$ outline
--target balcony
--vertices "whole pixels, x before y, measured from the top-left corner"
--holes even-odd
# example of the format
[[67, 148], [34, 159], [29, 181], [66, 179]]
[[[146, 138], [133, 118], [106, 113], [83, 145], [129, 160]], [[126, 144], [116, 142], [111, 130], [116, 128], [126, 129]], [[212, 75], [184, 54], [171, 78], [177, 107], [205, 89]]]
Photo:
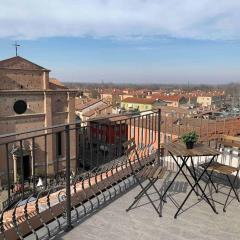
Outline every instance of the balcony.
[[[171, 175], [178, 169], [170, 157], [164, 152], [163, 143], [177, 141], [183, 132], [193, 130], [199, 132], [201, 142], [216, 147], [216, 138], [225, 134], [235, 135], [240, 134], [239, 119], [224, 119], [213, 121], [188, 118], [171, 114], [163, 114], [159, 111], [138, 115], [120, 115], [97, 119], [82, 123], [55, 126], [47, 129], [37, 129], [22, 133], [17, 133], [5, 135], [0, 137], [1, 151], [3, 157], [5, 174], [2, 178], [4, 189], [1, 194], [2, 208], [0, 221], [1, 239], [46, 239], [54, 237], [58, 239], [76, 239], [80, 236], [84, 239], [123, 239], [136, 239], [157, 239], [161, 236], [167, 239], [219, 239], [228, 237], [233, 239], [239, 234], [238, 225], [233, 224], [232, 219], [236, 219], [240, 212], [238, 202], [233, 201], [225, 214], [216, 215], [209, 212], [209, 208], [200, 201], [193, 198], [190, 205], [176, 221], [173, 217], [174, 209], [174, 200], [170, 201], [164, 207], [163, 218], [156, 217], [147, 200], [143, 198], [139, 203], [139, 207], [127, 213], [125, 211], [131, 200], [139, 190], [130, 170], [122, 145], [126, 140], [134, 138], [142, 160], [150, 162], [156, 159], [168, 168], [168, 177], [162, 182], [165, 187]], [[177, 183], [170, 190], [169, 198], [178, 200], [183, 199], [189, 187], [187, 182], [180, 176]], [[225, 151], [222, 160], [231, 165], [233, 159], [239, 159], [235, 148], [234, 151]], [[74, 229], [65, 234], [65, 230], [69, 230], [74, 225]]]
[[[210, 208], [203, 202], [198, 202], [195, 196], [190, 198], [189, 203], [185, 208], [189, 208], [175, 220], [173, 216], [177, 210], [173, 203], [169, 201], [163, 208], [163, 217], [159, 218], [146, 197], [142, 198], [139, 202], [136, 208], [128, 212], [125, 211], [134, 197], [139, 193], [140, 189], [138, 186], [130, 190], [99, 211], [94, 212], [87, 218], [75, 224], [73, 229], [69, 232], [60, 234], [58, 239], [65, 240], [72, 239], [95, 240], [118, 239], [116, 240], [133, 239], [143, 240], [147, 239], [156, 240], [162, 239], [173, 240], [201, 240], [223, 240], [230, 239], [234, 240], [238, 239], [240, 234], [239, 225], [240, 204], [236, 200], [231, 202], [225, 214], [221, 210], [222, 206], [218, 205], [219, 214], [217, 215], [210, 211]], [[180, 177], [169, 193], [176, 201], [181, 202], [189, 189], [188, 183], [184, 179]], [[153, 199], [159, 200], [159, 196], [152, 191]], [[224, 197], [219, 195], [217, 199], [224, 202]], [[159, 188], [160, 186], [162, 182], [159, 182]]]

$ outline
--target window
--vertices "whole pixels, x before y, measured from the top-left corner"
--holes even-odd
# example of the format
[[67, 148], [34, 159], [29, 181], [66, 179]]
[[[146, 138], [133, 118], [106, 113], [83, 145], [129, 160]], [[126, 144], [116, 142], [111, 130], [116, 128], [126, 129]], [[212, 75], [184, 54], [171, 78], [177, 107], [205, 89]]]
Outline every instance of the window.
[[64, 112], [64, 105], [61, 99], [57, 99], [56, 102], [55, 106], [56, 104], [55, 108], [56, 106], [56, 112]]
[[145, 109], [147, 110], [148, 109], [148, 105], [145, 105]]
[[25, 101], [21, 100], [17, 100], [14, 104], [13, 108], [14, 110], [17, 114], [21, 114], [25, 113], [27, 109], [27, 105]]
[[58, 132], [57, 134], [56, 132], [56, 154], [57, 156], [61, 156], [62, 154], [62, 132]]

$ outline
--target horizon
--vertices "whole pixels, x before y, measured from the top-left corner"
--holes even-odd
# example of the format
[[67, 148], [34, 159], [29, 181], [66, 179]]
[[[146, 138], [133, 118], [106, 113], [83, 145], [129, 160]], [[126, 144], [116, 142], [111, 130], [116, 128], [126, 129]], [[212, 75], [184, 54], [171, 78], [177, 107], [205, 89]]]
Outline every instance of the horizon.
[[120, 87], [124, 86], [135, 87], [135, 86], [144, 87], [150, 86], [151, 87], [155, 86], [158, 87], [223, 87], [235, 85], [240, 85], [240, 82], [218, 83], [204, 83], [206, 84], [200, 83], [188, 83], [172, 83], [168, 84], [160, 83], [141, 83], [135, 82], [137, 83], [133, 83], [109, 82], [81, 82], [75, 81], [77, 82], [65, 81], [60, 81], [64, 84], [74, 84], [93, 85], [102, 85], [104, 86], [109, 85], [109, 89], [110, 88], [113, 86]]
[[227, 1], [205, 0], [200, 3], [195, 3], [188, 0], [181, 1], [177, 0], [167, 0], [150, 1], [134, 0], [130, 3], [125, 0], [117, 2], [106, 0], [82, 1], [52, 1], [49, 5], [46, 0], [29, 2], [25, 0], [20, 2], [12, 0], [1, 3], [0, 22], [0, 60], [15, 56], [15, 50], [13, 44], [16, 39], [20, 45], [18, 55], [52, 70], [51, 77], [55, 77], [63, 82], [104, 83], [126, 84], [130, 82], [134, 84], [188, 84], [192, 85], [201, 84], [220, 85], [240, 82], [240, 72], [239, 68], [240, 56], [240, 37], [239, 20], [240, 2], [233, 0]]

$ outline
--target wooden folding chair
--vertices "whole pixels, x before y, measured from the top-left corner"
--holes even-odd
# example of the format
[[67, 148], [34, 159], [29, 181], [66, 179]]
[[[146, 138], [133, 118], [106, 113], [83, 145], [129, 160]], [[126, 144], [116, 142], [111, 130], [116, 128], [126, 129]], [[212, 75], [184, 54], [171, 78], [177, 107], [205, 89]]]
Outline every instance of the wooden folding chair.
[[[127, 211], [128, 211], [139, 201], [141, 197], [145, 195], [148, 199], [155, 210], [160, 217], [162, 216], [162, 202], [164, 201], [161, 194], [155, 185], [156, 181], [163, 178], [166, 172], [166, 168], [162, 166], [161, 166], [155, 162], [149, 162], [144, 159], [140, 159], [138, 149], [137, 151], [136, 145], [134, 139], [131, 139], [123, 144], [125, 149], [126, 154], [128, 158], [128, 162], [132, 172], [132, 174], [136, 180], [136, 181], [141, 188], [141, 190], [135, 198], [133, 202], [126, 210]], [[151, 188], [152, 187], [153, 187], [159, 196], [160, 200], [159, 209], [158, 208], [153, 201], [147, 191]], [[148, 181], [147, 185], [145, 186], [144, 187], [142, 183], [144, 181]]]
[[[208, 173], [208, 180], [205, 187], [210, 183], [212, 184], [217, 193], [218, 191], [218, 187], [219, 183], [217, 184], [217, 188], [213, 182], [213, 178], [212, 177], [214, 173], [225, 176], [225, 180], [226, 178], [228, 184], [224, 184], [226, 182], [224, 182], [220, 184], [225, 186], [229, 186], [230, 188], [225, 201], [226, 202], [222, 203], [223, 207], [223, 210], [225, 213], [229, 198], [231, 196], [232, 190], [234, 194], [236, 199], [240, 202], [239, 196], [237, 190], [236, 181], [240, 179], [238, 179], [239, 169], [240, 171], [239, 165], [236, 167], [217, 162], [213, 162], [207, 169], [210, 173], [209, 175]], [[222, 148], [227, 147], [232, 148], [236, 147], [239, 148], [240, 146], [240, 138], [231, 136], [224, 136], [216, 141], [219, 149], [219, 151], [222, 146]], [[233, 180], [230, 179], [233, 178]]]

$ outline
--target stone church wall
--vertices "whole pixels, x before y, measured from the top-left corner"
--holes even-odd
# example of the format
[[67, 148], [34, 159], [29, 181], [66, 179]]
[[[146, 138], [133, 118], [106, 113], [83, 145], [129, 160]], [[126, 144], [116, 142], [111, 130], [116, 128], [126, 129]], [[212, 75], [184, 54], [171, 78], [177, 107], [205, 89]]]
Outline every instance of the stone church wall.
[[43, 72], [41, 71], [34, 71], [14, 70], [0, 69], [0, 90], [13, 90], [36, 89], [43, 89]]
[[21, 100], [25, 101], [27, 105], [27, 109], [25, 113], [23, 114], [31, 114], [44, 113], [44, 106], [43, 104], [44, 96], [42, 92], [41, 94], [32, 92], [33, 93], [19, 92], [14, 93], [8, 92], [10, 93], [2, 93], [0, 97], [1, 104], [0, 105], [0, 119], [1, 117], [10, 116], [16, 116], [21, 117], [21, 115], [18, 115], [14, 110], [14, 103], [19, 100]]

